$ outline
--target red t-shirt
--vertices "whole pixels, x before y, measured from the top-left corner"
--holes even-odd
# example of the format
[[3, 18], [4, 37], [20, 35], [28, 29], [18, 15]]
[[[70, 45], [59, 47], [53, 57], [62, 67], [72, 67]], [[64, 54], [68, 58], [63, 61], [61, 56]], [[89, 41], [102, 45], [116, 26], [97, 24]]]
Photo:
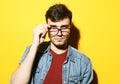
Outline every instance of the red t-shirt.
[[51, 50], [52, 51], [50, 51], [53, 57], [52, 63], [50, 68], [47, 74], [43, 84], [62, 84], [62, 66], [65, 60], [66, 60], [67, 52], [67, 51], [61, 54], [56, 54], [55, 52]]

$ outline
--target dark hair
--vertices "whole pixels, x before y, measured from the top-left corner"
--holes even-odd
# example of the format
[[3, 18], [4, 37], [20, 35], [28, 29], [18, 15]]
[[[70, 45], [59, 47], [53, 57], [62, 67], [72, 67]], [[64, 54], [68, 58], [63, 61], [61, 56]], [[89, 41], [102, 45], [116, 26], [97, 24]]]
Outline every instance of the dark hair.
[[63, 4], [56, 4], [52, 6], [47, 10], [45, 17], [46, 17], [46, 22], [48, 19], [48, 17], [51, 21], [55, 22], [61, 20], [65, 18], [69, 18], [71, 23], [72, 18], [72, 12]]

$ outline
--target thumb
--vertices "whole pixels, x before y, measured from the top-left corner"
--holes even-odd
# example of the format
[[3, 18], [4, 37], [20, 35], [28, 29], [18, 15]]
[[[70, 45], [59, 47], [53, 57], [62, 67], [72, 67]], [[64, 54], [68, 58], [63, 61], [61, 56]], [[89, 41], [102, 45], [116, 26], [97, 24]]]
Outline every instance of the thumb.
[[43, 43], [45, 38], [41, 37], [40, 39], [40, 43]]

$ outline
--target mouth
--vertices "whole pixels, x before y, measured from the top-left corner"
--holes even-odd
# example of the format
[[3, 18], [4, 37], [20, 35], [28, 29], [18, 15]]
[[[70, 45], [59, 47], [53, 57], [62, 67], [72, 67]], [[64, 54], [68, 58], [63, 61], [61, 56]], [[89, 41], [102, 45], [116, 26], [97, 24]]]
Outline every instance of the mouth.
[[52, 41], [58, 43], [63, 43], [67, 41], [68, 36], [66, 35], [62, 36], [64, 35], [60, 36], [55, 36], [51, 38]]
[[64, 38], [62, 37], [57, 37], [53, 39], [57, 40], [56, 41], [60, 42], [64, 40]]

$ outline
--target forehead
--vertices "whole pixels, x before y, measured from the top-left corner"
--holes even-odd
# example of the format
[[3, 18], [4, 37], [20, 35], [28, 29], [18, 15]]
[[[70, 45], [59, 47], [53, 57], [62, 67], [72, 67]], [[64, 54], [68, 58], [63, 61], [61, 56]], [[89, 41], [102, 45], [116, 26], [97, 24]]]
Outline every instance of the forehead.
[[47, 21], [48, 24], [51, 25], [61, 26], [62, 25], [70, 25], [70, 19], [69, 18], [65, 18], [56, 22], [54, 22], [49, 19]]

